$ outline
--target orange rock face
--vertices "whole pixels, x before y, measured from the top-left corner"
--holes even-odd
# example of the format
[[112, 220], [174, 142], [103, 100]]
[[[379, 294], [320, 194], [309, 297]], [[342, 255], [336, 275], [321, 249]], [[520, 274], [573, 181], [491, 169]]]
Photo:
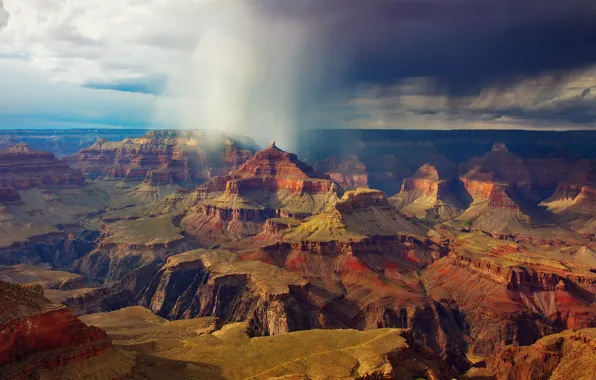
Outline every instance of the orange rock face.
[[391, 202], [395, 205], [400, 212], [406, 215], [420, 218], [441, 219], [448, 220], [454, 216], [459, 206], [455, 196], [450, 191], [449, 181], [440, 179], [439, 173], [436, 167], [431, 164], [425, 164], [417, 170], [414, 176], [404, 179], [400, 192], [391, 198]]
[[43, 297], [43, 290], [40, 285], [23, 286], [10, 284], [0, 281], [0, 372], [13, 375], [26, 374], [38, 367], [54, 367], [64, 365], [73, 361], [85, 359], [105, 352], [110, 349], [111, 343], [105, 332], [98, 328], [88, 326], [74, 316], [70, 310], [58, 305], [53, 305]]
[[389, 203], [385, 195], [379, 191], [369, 191], [365, 192], [349, 192], [342, 198], [341, 202], [337, 203], [335, 207], [340, 212], [344, 212], [349, 213], [355, 210], [363, 209], [371, 207], [390, 207]]
[[488, 200], [489, 204], [489, 207], [496, 209], [506, 209], [519, 210], [519, 206], [511, 199], [507, 193], [507, 186], [503, 184], [499, 183], [475, 180], [472, 180], [461, 176], [460, 180], [467, 192], [471, 195], [474, 200]]
[[[230, 194], [241, 194], [245, 191], [260, 189], [271, 192], [279, 190], [286, 190], [298, 193], [326, 193], [332, 191], [337, 191], [337, 187], [328, 177], [317, 172], [311, 167], [299, 160], [296, 155], [281, 150], [272, 143], [268, 148], [255, 154], [253, 158], [244, 163], [238, 170], [232, 173], [229, 177], [225, 177], [226, 186], [225, 191]], [[223, 184], [219, 178], [215, 184]]]
[[318, 173], [311, 167], [299, 160], [296, 155], [281, 150], [272, 143], [268, 148], [258, 153], [235, 171], [226, 176], [213, 178], [196, 189], [195, 210], [187, 215], [182, 221], [184, 228], [192, 235], [209, 242], [216, 243], [218, 238], [226, 240], [226, 236], [235, 239], [255, 235], [262, 232], [266, 220], [270, 218], [291, 218], [304, 219], [325, 205], [324, 201], [335, 197], [339, 190], [337, 185], [326, 175]]
[[[45, 186], [59, 186], [64, 187], [73, 186], [77, 186], [85, 184], [85, 180], [82, 173], [71, 168], [65, 163], [59, 160], [52, 154], [33, 150], [23, 143], [20, 143], [11, 148], [0, 152], [0, 187], [21, 190]], [[1, 191], [10, 199], [16, 200], [16, 195], [9, 190]]]

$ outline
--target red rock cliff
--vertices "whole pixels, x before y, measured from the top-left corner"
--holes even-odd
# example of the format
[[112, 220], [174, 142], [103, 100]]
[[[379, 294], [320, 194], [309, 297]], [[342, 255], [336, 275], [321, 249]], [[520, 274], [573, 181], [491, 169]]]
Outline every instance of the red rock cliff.
[[99, 328], [87, 326], [73, 315], [72, 311], [62, 306], [52, 304], [43, 297], [43, 289], [38, 285], [18, 285], [10, 284], [0, 281], [0, 372], [11, 374], [27, 373], [38, 367], [55, 367], [100, 354], [109, 350], [111, 344], [105, 332]]
[[[24, 190], [37, 187], [50, 186], [77, 186], [85, 184], [85, 180], [82, 173], [71, 168], [65, 163], [57, 159], [53, 154], [34, 150], [28, 147], [27, 144], [19, 143], [13, 147], [0, 152], [0, 187], [11, 188], [19, 190]], [[13, 192], [12, 198], [16, 198]]]

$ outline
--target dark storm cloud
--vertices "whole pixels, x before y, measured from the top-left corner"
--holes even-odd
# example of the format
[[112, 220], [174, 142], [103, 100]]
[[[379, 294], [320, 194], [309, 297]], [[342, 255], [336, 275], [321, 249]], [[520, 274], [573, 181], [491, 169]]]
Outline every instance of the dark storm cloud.
[[300, 1], [252, 0], [267, 13], [277, 19], [286, 17], [299, 20], [314, 30], [312, 44], [322, 51], [324, 64], [331, 70], [335, 67], [342, 70], [342, 84], [347, 85], [363, 82], [387, 84], [408, 77], [427, 76], [439, 79], [437, 90], [459, 95], [476, 93], [485, 86], [514, 81], [521, 78], [547, 72], [572, 70], [588, 66], [596, 62], [596, 2], [592, 0], [528, 0], [371, 0], [367, 1], [351, 0]]

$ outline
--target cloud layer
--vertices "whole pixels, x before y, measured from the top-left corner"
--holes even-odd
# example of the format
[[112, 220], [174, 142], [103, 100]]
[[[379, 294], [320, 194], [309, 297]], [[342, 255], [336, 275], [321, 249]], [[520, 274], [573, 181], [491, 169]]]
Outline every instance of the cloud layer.
[[4, 13], [0, 7], [0, 30], [0, 60], [10, 60], [39, 72], [56, 86], [71, 85], [102, 93], [126, 92], [130, 95], [144, 93], [152, 122], [179, 128], [224, 128], [257, 135], [263, 141], [271, 138], [291, 140], [296, 128], [317, 127], [412, 128], [593, 128], [595, 123], [596, 3], [590, 0], [527, 0], [324, 0], [143, 0], [4, 0]]

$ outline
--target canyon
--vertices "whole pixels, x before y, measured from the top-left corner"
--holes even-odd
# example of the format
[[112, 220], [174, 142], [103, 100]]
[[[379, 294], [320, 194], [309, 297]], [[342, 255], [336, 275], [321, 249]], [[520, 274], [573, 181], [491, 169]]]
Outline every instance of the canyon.
[[[436, 140], [409, 130], [400, 135], [362, 132], [350, 146], [350, 131], [314, 131], [301, 138], [300, 156], [281, 149], [273, 142], [262, 150], [249, 138], [212, 131], [137, 131], [129, 137], [111, 134], [100, 135], [59, 158], [14, 140], [0, 154], [0, 203], [0, 297], [0, 323], [9, 334], [0, 344], [0, 378], [92, 378], [274, 378], [326, 378], [332, 373], [348, 378], [559, 378], [569, 371], [584, 377], [594, 350], [592, 329], [596, 327], [596, 182], [596, 158], [583, 139], [572, 152], [562, 149], [582, 135], [569, 132], [567, 140], [546, 135], [491, 133], [437, 132]], [[313, 142], [321, 134], [339, 134], [344, 144], [336, 148], [334, 138]]]
[[201, 131], [184, 133], [173, 131], [149, 131], [144, 136], [133, 138], [128, 137], [118, 143], [100, 139], [88, 148], [82, 149], [73, 155], [62, 159], [74, 168], [80, 169], [89, 178], [96, 178], [120, 180], [146, 180], [153, 184], [192, 181], [201, 182], [218, 175], [225, 175], [239, 166], [252, 156], [252, 150], [257, 145], [248, 138], [229, 137], [217, 132]]

